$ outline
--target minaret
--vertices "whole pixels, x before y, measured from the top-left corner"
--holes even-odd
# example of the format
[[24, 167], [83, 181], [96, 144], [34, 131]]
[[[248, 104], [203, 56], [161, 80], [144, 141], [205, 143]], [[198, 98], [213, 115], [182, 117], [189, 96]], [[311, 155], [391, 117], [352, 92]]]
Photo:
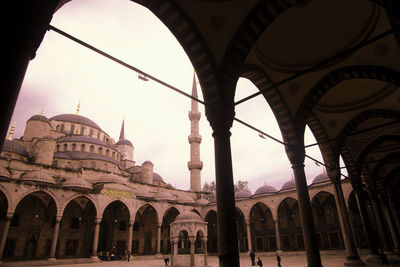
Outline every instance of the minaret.
[[[189, 111], [189, 118], [191, 122], [191, 133], [188, 138], [190, 146], [190, 160], [188, 163], [188, 168], [190, 171], [190, 190], [196, 192], [201, 192], [201, 171], [204, 163], [200, 159], [200, 145], [202, 138], [199, 132], [199, 122], [201, 114], [198, 110], [198, 102], [192, 99], [191, 102], [191, 111]], [[193, 79], [192, 92], [192, 96], [198, 98], [195, 74], [194, 72]]]

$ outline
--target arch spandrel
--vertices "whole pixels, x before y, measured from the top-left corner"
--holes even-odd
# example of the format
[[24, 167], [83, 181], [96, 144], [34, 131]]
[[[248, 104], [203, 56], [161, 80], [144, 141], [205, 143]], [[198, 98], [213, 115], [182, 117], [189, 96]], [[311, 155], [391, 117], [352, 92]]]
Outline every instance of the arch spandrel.
[[308, 194], [310, 194], [310, 200], [311, 204], [318, 196], [318, 195], [326, 193], [327, 194], [332, 195], [330, 196], [334, 197], [333, 186], [330, 186], [330, 188], [324, 188], [322, 191], [321, 189], [312, 191]]
[[68, 205], [70, 203], [74, 200], [81, 197], [84, 198], [88, 199], [93, 205], [95, 209], [96, 213], [96, 217], [102, 218], [98, 216], [99, 213], [98, 204], [95, 200], [92, 195], [86, 194], [76, 193], [72, 195], [65, 199], [61, 208], [59, 214], [63, 214], [65, 210], [65, 209]]
[[259, 199], [256, 201], [252, 202], [249, 208], [247, 215], [244, 216], [248, 218], [252, 217], [251, 216], [251, 213], [254, 207], [258, 204], [260, 204], [266, 206], [267, 209], [265, 210], [268, 211], [268, 209], [271, 213], [271, 215], [273, 215], [272, 211], [274, 210], [270, 208], [272, 207], [271, 203], [275, 205], [273, 205], [274, 208], [276, 204], [274, 203], [271, 202], [273, 201], [267, 201], [271, 204], [269, 205], [268, 205], [264, 202], [263, 202]]
[[157, 223], [162, 223], [162, 217], [160, 222], [160, 214], [158, 209], [158, 206], [154, 204], [158, 204], [156, 203], [151, 203], [146, 201], [142, 201], [137, 205], [137, 209], [134, 210], [134, 217], [132, 218], [136, 218], [136, 217], [138, 213], [142, 208], [146, 206], [150, 206], [155, 212]]
[[10, 213], [14, 213], [19, 203], [26, 197], [32, 194], [40, 192], [47, 194], [55, 203], [56, 207], [56, 212], [57, 216], [62, 216], [62, 213], [60, 214], [61, 207], [59, 197], [58, 199], [57, 195], [52, 189], [48, 188], [38, 188], [33, 190], [29, 190], [29, 188], [27, 188], [28, 190], [22, 193], [22, 194], [15, 198], [15, 202], [12, 203], [12, 207], [9, 207], [9, 211]]
[[99, 212], [97, 216], [98, 218], [102, 218], [104, 213], [104, 212], [109, 205], [114, 202], [120, 202], [124, 205], [125, 205], [128, 210], [130, 221], [133, 217], [133, 200], [128, 201], [127, 199], [116, 197], [112, 197], [114, 198], [108, 198], [103, 202], [99, 206]]

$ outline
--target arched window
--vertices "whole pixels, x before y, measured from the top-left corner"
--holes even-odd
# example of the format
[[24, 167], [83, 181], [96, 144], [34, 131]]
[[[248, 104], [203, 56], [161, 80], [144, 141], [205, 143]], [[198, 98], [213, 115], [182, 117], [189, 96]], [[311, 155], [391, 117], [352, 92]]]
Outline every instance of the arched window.
[[112, 154], [112, 158], [115, 159], [115, 152], [113, 150]]
[[90, 137], [94, 136], [93, 135], [93, 129], [90, 129], [89, 134]]
[[91, 164], [91, 168], [94, 169], [96, 168], [96, 165], [94, 161], [92, 161]]
[[82, 160], [81, 162], [80, 160], [79, 164], [79, 168], [83, 168], [83, 164], [84, 165]]
[[72, 164], [69, 160], [66, 165], [67, 170], [68, 169], [72, 169]]
[[62, 146], [64, 147], [64, 151], [67, 151], [68, 146], [69, 145], [65, 144]]
[[72, 145], [72, 151], [76, 151], [76, 144], [74, 142]]
[[56, 127], [56, 131], [58, 131], [59, 133], [60, 129], [60, 125], [57, 125]]
[[60, 145], [58, 143], [56, 147], [56, 152], [59, 152], [60, 150]]
[[81, 152], [85, 152], [85, 144], [81, 144]]
[[94, 149], [95, 149], [93, 145], [91, 145], [90, 148], [90, 152], [93, 153], [94, 153]]
[[97, 137], [97, 139], [101, 140], [100, 139], [100, 132], [98, 132]]
[[81, 127], [80, 130], [80, 135], [84, 135], [84, 133], [85, 127]]
[[64, 132], [65, 125], [63, 123], [60, 128], [60, 132]]
[[100, 147], [98, 149], [98, 154], [102, 155], [103, 153], [103, 149], [104, 148]]
[[110, 150], [108, 149], [106, 149], [106, 156], [109, 157], [110, 155]]
[[52, 165], [53, 167], [57, 167], [58, 163], [58, 161], [57, 160], [53, 160]]
[[75, 127], [76, 126], [72, 124], [70, 130], [70, 134], [74, 134]]

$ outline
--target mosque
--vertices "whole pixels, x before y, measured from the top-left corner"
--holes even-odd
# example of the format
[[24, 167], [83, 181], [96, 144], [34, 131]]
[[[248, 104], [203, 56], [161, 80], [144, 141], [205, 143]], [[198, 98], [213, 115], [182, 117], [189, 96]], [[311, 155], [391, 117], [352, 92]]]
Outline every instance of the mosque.
[[[119, 138], [117, 142], [92, 120], [79, 114], [79, 106], [76, 114], [62, 114], [48, 118], [43, 115], [34, 115], [27, 121], [23, 137], [12, 140], [12, 130], [4, 145], [0, 160], [0, 209], [2, 220], [0, 225], [2, 232], [0, 252], [4, 261], [14, 260], [92, 257], [107, 251], [122, 254], [129, 250], [132, 255], [186, 253], [193, 247], [195, 254], [217, 253], [217, 212], [216, 203], [207, 200], [207, 194], [201, 192], [201, 170], [200, 149], [201, 137], [198, 126], [201, 115], [196, 101], [192, 100], [189, 115], [191, 130], [189, 137], [191, 156], [188, 165], [190, 172], [190, 190], [175, 189], [163, 179], [161, 175], [153, 171], [154, 165], [150, 160], [138, 165], [134, 159], [134, 145], [125, 137], [123, 121]], [[255, 251], [259, 252], [294, 251], [304, 251], [304, 245], [294, 180], [287, 181], [279, 191], [270, 185], [261, 186], [252, 194], [246, 191], [240, 191], [235, 194], [238, 243], [241, 252]], [[323, 173], [315, 178], [309, 188], [319, 245], [322, 250], [345, 249], [332, 185], [327, 174]], [[348, 182], [344, 181], [343, 188], [346, 201], [351, 209], [357, 244], [360, 248], [366, 248], [366, 240], [360, 226], [360, 217], [352, 190]], [[205, 228], [192, 234], [186, 230], [193, 219], [204, 224]], [[183, 230], [174, 235], [171, 226], [183, 220]], [[196, 81], [193, 77], [192, 96], [197, 97]]]
[[[99, 251], [130, 251], [137, 255], [171, 253], [176, 260], [180, 254], [190, 253], [190, 265], [194, 265], [204, 255], [202, 264], [206, 265], [206, 254], [218, 251], [219, 267], [238, 267], [240, 251], [281, 251], [305, 250], [308, 267], [322, 267], [320, 251], [345, 248], [344, 266], [363, 266], [376, 261], [385, 254], [391, 263], [399, 263], [400, 226], [400, 0], [257, 0], [249, 1], [227, 0], [134, 0], [130, 1], [146, 8], [166, 26], [182, 47], [196, 71], [204, 97], [205, 113], [213, 132], [215, 161], [216, 203], [208, 201], [200, 186], [201, 161], [199, 155], [201, 138], [195, 127], [189, 138], [191, 149], [189, 191], [173, 189], [153, 171], [154, 165], [149, 161], [136, 165], [133, 146], [126, 140], [123, 131], [117, 143], [93, 121], [80, 115], [34, 116], [28, 120], [23, 138], [4, 141], [28, 64], [34, 57], [46, 33], [50, 30], [83, 45], [82, 41], [50, 25], [53, 15], [72, 0], [6, 0], [4, 4], [3, 56], [2, 87], [0, 101], [0, 145], [2, 149], [0, 161], [0, 260], [42, 258], [91, 257]], [[292, 168], [294, 179], [278, 190], [267, 185], [259, 189], [252, 195], [234, 191], [230, 130], [234, 121], [246, 124], [235, 117], [236, 107], [256, 97], [262, 98], [272, 111], [279, 126], [285, 151]], [[306, 147], [319, 146], [326, 170], [308, 186], [304, 168]], [[239, 100], [234, 99], [239, 78], [246, 78], [256, 86], [258, 91]], [[306, 126], [313, 134], [317, 143], [306, 145], [304, 138]], [[342, 181], [340, 161], [342, 157], [349, 178]], [[193, 109], [189, 115], [194, 126], [201, 115]], [[359, 254], [359, 248], [368, 247], [366, 258]], [[51, 74], [54, 70], [50, 67], [44, 71]]]

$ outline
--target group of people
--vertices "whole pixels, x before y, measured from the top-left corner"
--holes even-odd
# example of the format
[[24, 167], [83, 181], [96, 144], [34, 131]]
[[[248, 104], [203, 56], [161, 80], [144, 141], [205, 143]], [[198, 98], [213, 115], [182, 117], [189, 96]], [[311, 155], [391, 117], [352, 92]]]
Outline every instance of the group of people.
[[126, 253], [117, 252], [113, 253], [114, 252], [105, 251], [102, 251], [98, 252], [98, 258], [102, 261], [121, 260], [125, 260], [129, 262], [130, 260], [131, 255], [129, 251], [124, 252]]
[[[255, 258], [255, 253], [256, 252], [252, 251], [250, 253], [251, 262], [252, 266], [255, 266], [256, 265]], [[280, 267], [281, 267], [281, 258], [277, 252], [276, 254], [277, 266]], [[257, 262], [257, 266], [262, 267], [263, 265], [263, 263], [260, 257], [258, 257]]]

